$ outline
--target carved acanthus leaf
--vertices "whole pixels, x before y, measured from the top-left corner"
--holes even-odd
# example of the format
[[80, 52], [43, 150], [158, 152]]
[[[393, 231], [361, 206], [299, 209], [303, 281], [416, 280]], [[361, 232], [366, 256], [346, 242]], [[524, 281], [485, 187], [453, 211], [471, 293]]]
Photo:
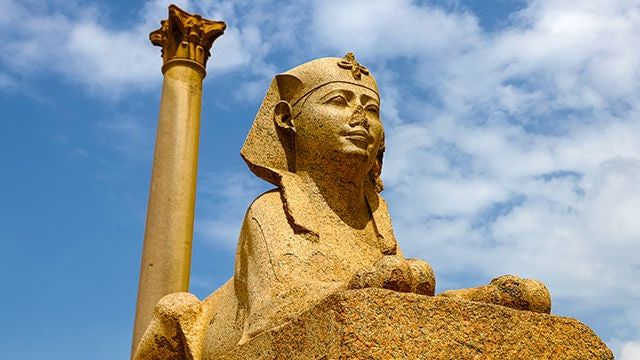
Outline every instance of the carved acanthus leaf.
[[150, 40], [153, 45], [162, 47], [162, 56], [165, 64], [170, 61], [176, 59], [188, 59], [196, 62], [204, 68], [210, 55], [210, 50], [213, 43], [217, 38], [223, 34], [226, 27], [225, 22], [207, 20], [198, 15], [193, 15], [186, 12], [174, 5], [170, 5], [168, 19], [161, 21], [161, 28], [150, 33]]

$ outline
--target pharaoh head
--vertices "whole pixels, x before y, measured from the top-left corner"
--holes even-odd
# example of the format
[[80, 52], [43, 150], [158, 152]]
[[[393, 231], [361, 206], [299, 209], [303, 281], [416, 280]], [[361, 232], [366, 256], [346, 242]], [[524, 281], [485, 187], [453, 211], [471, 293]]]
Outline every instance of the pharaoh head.
[[340, 166], [361, 168], [373, 187], [381, 191], [380, 175], [382, 164], [384, 131], [380, 118], [380, 103], [377, 85], [367, 68], [359, 64], [351, 52], [343, 58], [322, 58], [305, 63], [275, 77], [259, 111], [241, 152], [243, 157], [253, 172], [260, 177], [280, 187], [283, 174], [304, 170], [308, 168], [329, 165], [335, 168]]

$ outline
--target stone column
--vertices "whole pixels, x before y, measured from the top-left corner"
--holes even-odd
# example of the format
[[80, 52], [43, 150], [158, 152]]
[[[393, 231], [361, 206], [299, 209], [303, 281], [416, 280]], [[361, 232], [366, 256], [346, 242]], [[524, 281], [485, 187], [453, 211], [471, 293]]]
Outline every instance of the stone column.
[[168, 19], [161, 22], [162, 27], [150, 34], [150, 40], [154, 45], [162, 47], [163, 66], [162, 71], [164, 75], [146, 223], [132, 347], [133, 351], [149, 323], [155, 304], [168, 293], [188, 291], [190, 270], [196, 186], [202, 89], [206, 65], [212, 44], [225, 30], [225, 23], [206, 20], [198, 15], [192, 15], [171, 4]]

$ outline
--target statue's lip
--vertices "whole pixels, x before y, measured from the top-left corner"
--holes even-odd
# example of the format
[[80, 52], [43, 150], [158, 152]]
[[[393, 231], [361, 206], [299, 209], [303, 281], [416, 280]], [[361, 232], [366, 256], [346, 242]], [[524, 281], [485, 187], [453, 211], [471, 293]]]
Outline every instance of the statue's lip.
[[348, 137], [359, 138], [369, 141], [371, 141], [372, 137], [369, 133], [369, 132], [364, 129], [352, 129], [354, 130], [347, 131], [345, 135]]

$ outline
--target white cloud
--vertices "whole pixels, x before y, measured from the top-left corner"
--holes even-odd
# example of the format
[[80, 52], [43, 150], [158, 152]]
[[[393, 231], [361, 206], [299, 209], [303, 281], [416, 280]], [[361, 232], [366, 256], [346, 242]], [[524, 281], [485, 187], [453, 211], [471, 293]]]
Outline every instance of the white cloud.
[[148, 29], [139, 26], [126, 30], [116, 30], [104, 25], [100, 9], [89, 6], [82, 9], [71, 10], [67, 7], [47, 6], [52, 4], [42, 4], [33, 8], [28, 3], [19, 4], [13, 3], [11, 7], [13, 14], [0, 30], [6, 40], [1, 45], [0, 62], [11, 76], [25, 82], [42, 74], [55, 74], [69, 81], [81, 84], [110, 97], [117, 96], [130, 89], [146, 88], [159, 78], [157, 73], [161, 63], [158, 52], [148, 42]]
[[619, 360], [633, 360], [640, 359], [640, 340], [634, 341], [626, 342], [622, 347], [620, 353]]
[[130, 32], [111, 31], [90, 20], [86, 22], [75, 23], [69, 31], [67, 47], [67, 55], [71, 60], [64, 69], [60, 63], [60, 69], [68, 78], [79, 83], [85, 83], [93, 88], [114, 90], [119, 92], [129, 86], [140, 87], [158, 86], [159, 82], [158, 70], [161, 65], [161, 60], [157, 50], [149, 45], [146, 36], [148, 31], [141, 29]]
[[330, 1], [315, 1], [314, 20], [315, 37], [327, 44], [342, 51], [353, 50], [362, 56], [389, 59], [402, 57], [425, 56], [430, 59], [435, 53], [440, 54], [453, 51], [460, 52], [478, 41], [479, 30], [477, 20], [473, 15], [465, 13], [450, 14], [436, 7], [418, 6], [407, 0], [394, 1], [374, 0], [343, 1], [334, 0]]
[[43, 3], [19, 3], [9, 0], [3, 0], [5, 15], [0, 23], [0, 33], [5, 40], [0, 45], [0, 65], [5, 68], [3, 79], [0, 84], [4, 88], [17, 81], [26, 82], [42, 74], [53, 74], [85, 87], [101, 96], [116, 98], [137, 90], [157, 89], [161, 78], [160, 68], [161, 64], [160, 49], [151, 45], [148, 38], [149, 33], [160, 26], [160, 20], [167, 18], [167, 7], [169, 3], [174, 3], [189, 11], [201, 13], [208, 17], [227, 20], [229, 24], [225, 35], [214, 44], [212, 59], [209, 63], [209, 78], [231, 71], [242, 69], [249, 78], [270, 76], [276, 70], [265, 59], [269, 50], [269, 42], [262, 38], [261, 25], [270, 23], [268, 18], [261, 18], [260, 22], [244, 22], [242, 18], [237, 18], [238, 8], [249, 5], [237, 2], [193, 3], [187, 0], [182, 1], [154, 0], [145, 3], [132, 26], [125, 28], [110, 24], [99, 7], [84, 4], [81, 9], [73, 8], [73, 1], [62, 7], [54, 0]]

